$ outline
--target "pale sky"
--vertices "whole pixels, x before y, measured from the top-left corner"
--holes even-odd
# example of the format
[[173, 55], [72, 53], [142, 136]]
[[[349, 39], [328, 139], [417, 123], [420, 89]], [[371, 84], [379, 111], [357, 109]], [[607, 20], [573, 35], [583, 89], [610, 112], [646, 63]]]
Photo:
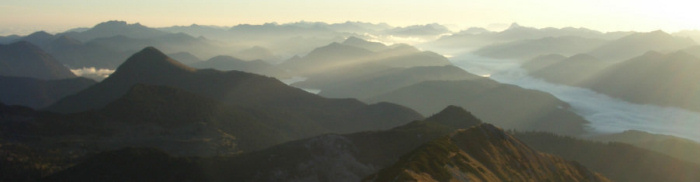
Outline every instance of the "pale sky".
[[700, 29], [700, 4], [686, 0], [643, 1], [639, 0], [456, 0], [434, 0], [430, 1], [404, 0], [391, 1], [386, 0], [276, 0], [0, 0], [0, 35], [6, 35], [15, 33], [24, 34], [40, 30], [45, 30], [54, 33], [77, 27], [91, 27], [98, 23], [110, 20], [123, 20], [133, 24], [137, 22], [150, 27], [160, 27], [191, 24], [231, 26], [242, 23], [257, 24], [268, 22], [287, 23], [301, 21], [319, 21], [331, 23], [350, 21], [359, 21], [377, 23], [383, 22], [396, 26], [433, 23], [445, 24], [461, 28], [472, 27], [487, 27], [493, 24], [508, 24], [516, 22], [524, 26], [537, 27], [584, 27], [604, 31], [623, 31], [632, 30], [641, 31], [664, 30], [670, 32], [686, 29]]

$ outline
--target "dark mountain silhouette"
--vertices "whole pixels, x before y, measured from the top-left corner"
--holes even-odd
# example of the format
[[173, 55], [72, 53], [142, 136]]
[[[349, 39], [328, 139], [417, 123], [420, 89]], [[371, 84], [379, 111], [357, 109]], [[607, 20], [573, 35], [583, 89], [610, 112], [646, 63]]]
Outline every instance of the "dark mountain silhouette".
[[[26, 145], [0, 140], [0, 166], [0, 171], [2, 174], [0, 177], [0, 181], [37, 181], [43, 177], [57, 172], [70, 167], [71, 163], [73, 159], [58, 152], [50, 150], [33, 148]], [[0, 104], [0, 110], [3, 110], [5, 106]]]
[[187, 52], [178, 52], [176, 53], [168, 54], [167, 56], [179, 61], [180, 62], [184, 64], [192, 64], [197, 63], [202, 61], [201, 59]]
[[640, 148], [642, 148], [666, 154], [679, 159], [700, 164], [700, 158], [696, 157], [700, 150], [700, 143], [690, 140], [669, 135], [655, 134], [642, 131], [633, 130], [629, 130], [621, 133], [607, 134], [591, 138], [592, 140], [610, 142], [617, 142], [630, 144]]
[[218, 180], [227, 181], [233, 180], [240, 181], [286, 181], [296, 179], [308, 179], [322, 181], [357, 181], [370, 174], [376, 172], [379, 168], [391, 165], [398, 160], [399, 154], [405, 153], [417, 147], [426, 142], [447, 134], [453, 131], [455, 127], [469, 127], [482, 123], [466, 111], [458, 107], [451, 106], [444, 111], [423, 121], [415, 121], [405, 125], [388, 130], [362, 132], [344, 135], [330, 134], [285, 143], [270, 148], [225, 159], [219, 159], [210, 163], [205, 163], [205, 170], [211, 172], [210, 176], [216, 176]]
[[601, 175], [591, 171], [576, 162], [567, 161], [557, 156], [536, 151], [502, 130], [492, 125], [482, 124], [465, 130], [460, 130], [449, 135], [429, 142], [410, 152], [403, 155], [399, 161], [390, 167], [380, 170], [377, 174], [367, 177], [362, 181], [499, 181], [610, 181]]
[[636, 57], [650, 51], [673, 51], [686, 48], [697, 44], [696, 42], [689, 38], [675, 37], [663, 31], [652, 31], [654, 32], [642, 33], [635, 33], [610, 42], [591, 51], [588, 54], [604, 60], [613, 61], [622, 61]]
[[25, 41], [18, 42], [6, 45], [0, 45], [0, 75], [4, 76], [25, 77], [29, 77], [47, 80], [58, 79], [73, 78], [76, 76], [68, 69], [50, 55], [34, 45]]
[[427, 81], [405, 87], [368, 99], [369, 103], [381, 101], [396, 103], [412, 108], [426, 115], [437, 112], [442, 107], [446, 105], [455, 105], [464, 107], [486, 122], [496, 124], [508, 129], [546, 131], [569, 135], [578, 135], [584, 133], [584, 126], [588, 121], [569, 110], [569, 105], [550, 94], [539, 91], [524, 89], [514, 85], [502, 84], [487, 78], [471, 80], [449, 81]]
[[488, 46], [475, 51], [474, 53], [478, 55], [502, 59], [531, 59], [537, 56], [545, 54], [561, 54], [567, 56], [571, 56], [580, 53], [587, 52], [604, 44], [607, 41], [600, 39], [595, 39], [570, 36], [565, 36], [563, 37], [547, 37], [539, 39], [533, 39], [523, 40]]
[[288, 71], [278, 68], [275, 66], [261, 60], [257, 60], [247, 61], [236, 58], [229, 56], [217, 56], [208, 60], [195, 63], [190, 65], [195, 68], [202, 69], [208, 68], [225, 71], [234, 70], [264, 75], [272, 77], [281, 78], [288, 78], [292, 76]]
[[347, 43], [332, 43], [326, 46], [320, 47], [315, 49], [305, 56], [297, 59], [291, 59], [279, 65], [306, 76], [311, 76], [324, 73], [347, 72], [352, 72], [348, 69], [359, 71], [363, 70], [357, 70], [361, 65], [372, 64], [379, 66], [392, 67], [436, 66], [450, 65], [449, 61], [444, 57], [433, 52], [425, 51], [420, 51], [410, 46], [403, 45], [388, 47], [384, 50], [379, 52], [372, 51], [364, 48], [379, 49], [380, 44], [361, 40], [355, 37], [350, 37]]
[[177, 158], [157, 149], [145, 148], [125, 148], [125, 149], [103, 152], [93, 156], [81, 163], [73, 167], [55, 174], [42, 180], [46, 181], [145, 181], [205, 181], [205, 172], [198, 168], [192, 160], [185, 158]]
[[567, 160], [573, 160], [578, 162], [585, 166], [589, 169], [597, 172], [614, 181], [646, 182], [663, 181], [682, 181], [686, 182], [697, 181], [700, 179], [700, 174], [696, 173], [700, 170], [700, 165], [670, 157], [666, 155], [635, 147], [631, 145], [616, 142], [606, 143], [587, 141], [548, 133], [528, 132], [526, 133], [515, 133], [514, 136], [532, 148], [544, 152], [560, 156]]
[[29, 112], [29, 114], [5, 113], [0, 114], [0, 120], [6, 127], [2, 130], [4, 137], [27, 141], [34, 146], [51, 146], [66, 151], [94, 152], [118, 149], [124, 147], [155, 147], [174, 155], [187, 156], [226, 156], [244, 152], [255, 151], [288, 141], [315, 136], [326, 133], [342, 133], [391, 128], [422, 117], [410, 109], [387, 103], [354, 106], [347, 103], [333, 103], [339, 100], [327, 100], [324, 104], [325, 108], [318, 108], [314, 111], [307, 106], [299, 105], [300, 109], [296, 108], [278, 108], [271, 106], [235, 105], [217, 100], [181, 89], [172, 87], [135, 84], [122, 96], [101, 108], [85, 112], [63, 115]]
[[138, 83], [167, 86], [181, 89], [235, 106], [287, 113], [294, 115], [302, 120], [313, 121], [321, 123], [332, 131], [343, 133], [363, 130], [388, 128], [399, 125], [422, 116], [411, 110], [394, 104], [382, 104], [368, 105], [353, 99], [326, 99], [299, 89], [288, 86], [276, 79], [248, 73], [236, 71], [223, 72], [214, 70], [198, 70], [184, 65], [166, 56], [155, 48], [149, 47], [132, 56], [109, 77], [103, 81], [74, 95], [64, 98], [48, 108], [48, 110], [66, 113], [70, 113], [102, 108], [127, 93], [130, 88]]
[[[147, 175], [149, 179], [172, 175], [176, 169], [188, 168], [193, 170], [201, 168], [206, 172], [206, 180], [221, 181], [278, 180], [288, 180], [300, 176], [324, 179], [359, 179], [376, 171], [375, 167], [359, 170], [351, 167], [359, 167], [377, 165], [386, 166], [396, 161], [399, 157], [393, 152], [405, 153], [425, 142], [443, 135], [453, 130], [440, 124], [445, 123], [451, 126], [470, 126], [481, 122], [459, 107], [449, 107], [445, 112], [424, 121], [417, 121], [404, 126], [385, 131], [359, 133], [343, 135], [326, 135], [284, 143], [264, 150], [246, 153], [231, 157], [195, 158], [186, 158], [172, 157], [158, 150], [129, 148], [116, 151], [104, 152], [88, 158], [71, 168], [46, 179], [102, 179], [118, 173], [122, 174], [121, 179], [140, 179]], [[165, 118], [159, 118], [152, 114], [142, 120], [123, 120], [135, 124], [141, 123], [141, 127], [113, 128], [127, 133], [101, 136], [107, 138], [94, 144], [122, 142], [126, 140], [143, 140], [150, 134], [164, 132], [156, 127], [145, 130], [141, 128], [157, 122], [171, 123], [167, 128], [172, 128], [180, 122], [176, 120], [182, 116], [189, 116], [191, 112], [179, 110], [169, 111], [171, 109], [179, 107], [184, 103], [192, 103], [181, 97], [174, 98], [171, 96], [186, 94], [181, 91], [169, 92], [170, 88], [138, 85], [132, 90], [139, 93], [149, 92], [153, 94], [127, 96], [133, 105], [116, 104], [129, 111], [120, 111], [122, 115], [137, 114], [134, 118], [141, 118], [137, 113], [156, 113], [155, 109], [157, 105], [150, 105], [147, 100], [163, 102], [161, 111], [168, 111], [175, 116], [164, 114]], [[237, 136], [231, 139], [238, 141], [246, 140], [257, 141], [266, 134], [277, 134], [277, 132], [265, 132], [250, 126], [241, 126], [223, 127], [216, 123], [238, 123], [243, 122], [265, 124], [270, 122], [251, 120], [255, 118], [224, 119], [216, 120], [207, 121], [212, 126], [200, 124], [199, 127], [204, 129], [191, 129], [187, 132], [180, 129], [168, 130], [174, 134], [160, 134], [161, 138], [173, 138], [180, 141], [180, 145], [187, 145], [183, 149], [198, 149], [190, 146], [195, 140], [171, 136], [201, 130], [215, 129], [224, 131], [236, 128], [257, 134], [257, 138], [244, 139]], [[71, 128], [81, 128], [83, 124], [91, 126], [83, 129], [99, 130], [104, 126], [113, 126], [117, 123], [97, 125], [92, 121], [83, 122], [68, 118]], [[145, 174], [131, 168], [141, 169], [142, 166], [162, 166], [157, 170], [152, 170]], [[248, 112], [230, 114], [236, 116], [253, 116], [260, 117], [260, 113]], [[205, 107], [200, 110], [215, 111], [210, 109], [211, 105], [196, 105]], [[148, 135], [132, 136], [142, 130]], [[112, 117], [107, 115], [86, 118], [99, 118]], [[64, 131], [70, 135], [82, 132]], [[179, 163], [174, 161], [192, 161], [192, 163]], [[54, 120], [45, 124], [53, 124], [60, 121]], [[149, 104], [152, 109], [143, 110]], [[1, 110], [4, 115], [11, 112]], [[204, 99], [196, 99], [195, 102], [200, 102]], [[68, 141], [62, 146], [71, 145]], [[163, 141], [152, 141], [152, 143], [160, 143]], [[213, 150], [206, 148], [200, 148], [200, 150]], [[357, 148], [351, 146], [357, 142]], [[81, 146], [92, 146], [88, 143]], [[348, 166], [352, 168], [345, 168], [341, 166]], [[140, 164], [145, 161], [149, 164]], [[99, 164], [103, 167], [93, 166]], [[200, 176], [193, 173], [194, 177]], [[212, 142], [217, 141], [213, 137]], [[172, 152], [178, 150], [166, 150]]]
[[11, 105], [20, 105], [30, 107], [36, 109], [45, 107], [64, 97], [78, 92], [92, 85], [96, 84], [96, 82], [90, 79], [84, 78], [75, 78], [56, 80], [43, 80], [25, 77], [12, 77], [0, 76], [0, 102]]
[[595, 76], [612, 64], [610, 61], [604, 61], [590, 55], [584, 54], [579, 54], [569, 57], [565, 57], [558, 55], [541, 56], [524, 63], [522, 67], [529, 72], [529, 75], [536, 78], [540, 78], [551, 83], [563, 84], [575, 86], [579, 85]]
[[643, 55], [612, 66], [604, 70], [599, 74], [582, 85], [595, 91], [635, 103], [652, 104], [663, 106], [671, 106], [683, 108], [695, 111], [700, 111], [700, 84], [696, 81], [700, 76], [697, 70], [700, 66], [700, 59], [681, 51], [672, 53], [666, 54], [655, 52], [649, 52]]
[[385, 70], [355, 75], [356, 72], [346, 75], [338, 77], [328, 76], [319, 76], [310, 78], [302, 82], [292, 84], [302, 88], [311, 88], [323, 90], [318, 95], [333, 98], [357, 98], [362, 100], [390, 92], [394, 90], [415, 84], [425, 81], [436, 80], [465, 80], [481, 78], [481, 77], [471, 74], [457, 67], [449, 66], [418, 67], [406, 68], [393, 68]]

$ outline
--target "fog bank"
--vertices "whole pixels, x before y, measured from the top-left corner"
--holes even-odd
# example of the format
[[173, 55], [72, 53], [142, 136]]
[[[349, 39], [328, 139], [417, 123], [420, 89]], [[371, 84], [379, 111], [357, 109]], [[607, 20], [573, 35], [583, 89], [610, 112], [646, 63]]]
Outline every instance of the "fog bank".
[[503, 60], [480, 57], [469, 53], [460, 53], [450, 59], [455, 65], [467, 71], [478, 75], [489, 76], [498, 82], [516, 85], [525, 88], [547, 92], [568, 103], [572, 106], [573, 111], [591, 122], [589, 129], [592, 135], [603, 133], [613, 133], [628, 130], [640, 130], [652, 133], [673, 135], [694, 140], [700, 142], [700, 132], [696, 132], [700, 126], [700, 113], [672, 107], [665, 107], [650, 105], [634, 104], [586, 89], [549, 83], [542, 80], [527, 76], [525, 71], [519, 68], [520, 64], [517, 60]]

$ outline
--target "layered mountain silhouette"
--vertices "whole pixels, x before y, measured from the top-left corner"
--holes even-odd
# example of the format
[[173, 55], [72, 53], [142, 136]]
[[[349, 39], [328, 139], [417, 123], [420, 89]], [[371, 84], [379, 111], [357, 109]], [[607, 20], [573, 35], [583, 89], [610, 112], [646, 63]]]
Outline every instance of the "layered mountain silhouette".
[[28, 77], [46, 80], [50, 80], [72, 78], [77, 77], [71, 71], [59, 62], [52, 56], [45, 52], [40, 48], [26, 41], [18, 42], [6, 45], [0, 45], [0, 75], [4, 76], [21, 77]]
[[[169, 58], [154, 48], [145, 48], [125, 62], [116, 72], [103, 81], [71, 96], [66, 97], [48, 108], [48, 110], [64, 113], [78, 113], [95, 109], [97, 113], [87, 111], [87, 115], [94, 114], [99, 118], [105, 118], [94, 122], [111, 122], [139, 124], [152, 123], [159, 127], [173, 127], [162, 131], [177, 137], [191, 136], [192, 139], [219, 138], [229, 135], [233, 136], [241, 151], [248, 151], [258, 149], [292, 139], [309, 137], [328, 132], [344, 133], [375, 129], [385, 129], [397, 126], [423, 117], [414, 111], [394, 104], [384, 103], [368, 105], [353, 99], [326, 99], [289, 86], [273, 78], [237, 71], [224, 72], [213, 70], [198, 70], [184, 65]], [[169, 151], [187, 151], [195, 153], [199, 150], [212, 152], [211, 147], [195, 147], [169, 148], [176, 145], [165, 142], [159, 142], [166, 146], [155, 145]], [[111, 128], [109, 124], [100, 124], [119, 136], [123, 134], [148, 137], [147, 133], [138, 133], [139, 130], [126, 130]], [[192, 134], [186, 134], [192, 128], [203, 128]], [[154, 140], [160, 141], [162, 136], [156, 134]], [[140, 143], [141, 139], [132, 142]], [[202, 143], [192, 142], [193, 145]], [[126, 134], [133, 131], [137, 133]]]
[[522, 88], [514, 85], [502, 84], [487, 78], [482, 78], [471, 80], [447, 81], [426, 81], [405, 87], [367, 99], [369, 103], [382, 101], [396, 103], [410, 107], [425, 115], [439, 111], [445, 105], [456, 105], [464, 107], [486, 122], [495, 124], [508, 129], [546, 131], [569, 135], [576, 135], [584, 133], [584, 126], [588, 121], [569, 110], [568, 104], [547, 93]]
[[133, 24], [129, 24], [126, 22], [114, 20], [100, 23], [89, 29], [85, 31], [77, 32], [67, 32], [63, 34], [75, 38], [81, 41], [87, 41], [92, 40], [98, 38], [111, 37], [115, 36], [120, 35], [132, 38], [149, 38], [161, 36], [168, 34], [168, 33], [147, 27], [142, 25], [138, 23]]
[[239, 59], [234, 57], [228, 56], [217, 56], [207, 60], [198, 62], [191, 64], [192, 67], [200, 69], [205, 69], [205, 68], [221, 70], [225, 71], [234, 70], [253, 73], [282, 79], [283, 78], [290, 78], [292, 75], [285, 70], [277, 67], [261, 60], [257, 60], [247, 61]]
[[633, 130], [629, 130], [621, 133], [608, 134], [594, 137], [590, 139], [598, 141], [627, 143], [637, 147], [646, 149], [666, 154], [673, 157], [698, 164], [700, 164], [700, 158], [698, 158], [696, 154], [700, 151], [700, 143], [690, 140], [669, 135], [655, 134], [642, 131]]
[[134, 50], [118, 50], [91, 42], [84, 43], [71, 37], [65, 35], [61, 35], [52, 40], [44, 49], [45, 49], [58, 60], [65, 65], [67, 65], [73, 68], [80, 68], [89, 67], [113, 69], [119, 65], [130, 55], [134, 53]]
[[575, 86], [581, 85], [584, 82], [594, 77], [607, 67], [612, 65], [612, 62], [602, 60], [587, 54], [579, 54], [568, 57], [554, 54], [556, 55], [547, 55], [539, 56], [524, 63], [522, 66], [525, 70], [529, 72], [529, 75], [536, 78], [540, 78], [546, 81], [553, 83]]
[[167, 56], [179, 61], [180, 62], [184, 64], [192, 64], [197, 63], [202, 61], [201, 59], [187, 52], [176, 52], [178, 53], [167, 54]]
[[[357, 98], [363, 100], [401, 88], [425, 81], [436, 80], [467, 80], [481, 78], [481, 77], [471, 74], [457, 67], [449, 65], [450, 66], [435, 66], [423, 67], [401, 68], [392, 68], [384, 70], [357, 74], [357, 72], [337, 72], [333, 75], [312, 77], [304, 81], [292, 84], [302, 88], [312, 88], [322, 90], [319, 95], [332, 98]], [[367, 71], [373, 69], [369, 68], [362, 70]]]
[[593, 78], [584, 83], [583, 86], [592, 90], [635, 103], [652, 104], [663, 106], [670, 106], [683, 108], [695, 111], [700, 111], [700, 96], [698, 93], [700, 86], [697, 81], [698, 75], [697, 69], [700, 65], [700, 59], [682, 51], [665, 54], [655, 52], [648, 52], [643, 55], [620, 63], [612, 66], [604, 70]]
[[[338, 71], [353, 72], [349, 69], [357, 70], [360, 65], [373, 64], [378, 66], [391, 67], [439, 66], [450, 65], [449, 61], [444, 57], [433, 52], [425, 51], [421, 51], [413, 47], [403, 44], [390, 47], [376, 43], [361, 40], [355, 37], [350, 37], [342, 43], [335, 42], [325, 46], [317, 48], [310, 52], [306, 56], [288, 60], [280, 65], [280, 66], [291, 70], [306, 76], [311, 76], [326, 73], [333, 73]], [[372, 51], [373, 50], [378, 50], [378, 52]]]
[[560, 28], [543, 28], [539, 29], [535, 28], [522, 26], [514, 22], [508, 29], [498, 32], [485, 31], [481, 30], [473, 31], [475, 29], [470, 29], [447, 36], [444, 36], [434, 41], [426, 43], [427, 46], [448, 47], [457, 47], [477, 49], [483, 47], [493, 44], [504, 43], [515, 41], [531, 39], [539, 39], [547, 37], [561, 37], [572, 36], [586, 38], [610, 40], [619, 38], [631, 34], [630, 32], [612, 32], [604, 33], [597, 31], [584, 28], [574, 28], [570, 27]]
[[576, 161], [585, 166], [589, 169], [597, 172], [614, 181], [646, 182], [663, 181], [681, 181], [688, 182], [700, 180], [700, 175], [696, 172], [700, 170], [700, 165], [690, 162], [671, 157], [667, 155], [640, 148], [627, 144], [613, 142], [609, 143], [605, 143], [589, 141], [564, 136], [560, 136], [549, 133], [530, 132], [522, 133], [516, 132], [513, 136], [532, 148], [544, 152], [560, 156], [567, 160], [571, 160]]
[[0, 102], [11, 105], [21, 105], [37, 109], [45, 107], [66, 96], [74, 94], [92, 85], [96, 84], [96, 82], [90, 79], [84, 78], [74, 78], [55, 80], [44, 80], [26, 77], [12, 77], [0, 76]]
[[562, 37], [547, 37], [539, 39], [522, 40], [489, 46], [476, 50], [474, 53], [478, 55], [502, 59], [531, 59], [537, 56], [547, 54], [559, 54], [567, 56], [571, 56], [576, 54], [590, 51], [606, 43], [606, 41], [602, 39], [595, 39], [570, 36], [566, 36]]
[[611, 181], [601, 175], [587, 169], [578, 163], [564, 160], [563, 158], [539, 152], [529, 147], [501, 129], [489, 124], [482, 124], [471, 128], [460, 130], [449, 135], [432, 141], [402, 156], [400, 160], [390, 167], [380, 170], [377, 174], [367, 177], [362, 181], [499, 181]]
[[650, 51], [673, 51], [683, 49], [697, 44], [696, 42], [689, 38], [675, 37], [663, 31], [652, 31], [654, 32], [642, 33], [635, 33], [607, 43], [587, 53], [601, 59], [611, 61], [622, 61], [636, 57]]

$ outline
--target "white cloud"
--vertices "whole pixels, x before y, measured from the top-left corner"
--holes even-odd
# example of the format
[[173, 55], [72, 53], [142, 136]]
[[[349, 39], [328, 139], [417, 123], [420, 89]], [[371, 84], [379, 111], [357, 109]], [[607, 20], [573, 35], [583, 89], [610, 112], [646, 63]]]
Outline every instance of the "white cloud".
[[94, 67], [83, 67], [85, 68], [75, 69], [71, 69], [71, 70], [75, 75], [92, 79], [99, 81], [100, 81], [106, 78], [116, 70], [106, 69], [98, 69]]

